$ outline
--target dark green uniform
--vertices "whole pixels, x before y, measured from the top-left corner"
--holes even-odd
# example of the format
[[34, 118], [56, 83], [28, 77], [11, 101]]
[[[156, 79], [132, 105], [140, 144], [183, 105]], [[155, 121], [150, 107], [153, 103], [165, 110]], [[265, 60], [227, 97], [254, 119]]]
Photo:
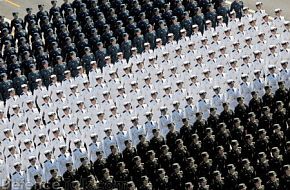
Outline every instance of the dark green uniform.
[[27, 84], [27, 80], [26, 76], [22, 75], [21, 74], [18, 78], [17, 76], [13, 78], [13, 86], [16, 92], [16, 94], [20, 95], [22, 92], [22, 90], [21, 85], [23, 84]]
[[202, 34], [204, 31], [204, 25], [205, 21], [204, 20], [204, 16], [202, 15], [197, 15], [193, 16], [193, 24], [194, 24], [198, 25], [199, 29], [199, 30]]
[[30, 72], [28, 75], [28, 84], [31, 91], [33, 92], [33, 91], [37, 86], [36, 79], [41, 78], [40, 72], [38, 71], [33, 71], [35, 72]]
[[163, 46], [164, 45], [165, 45], [167, 41], [167, 37], [168, 31], [167, 27], [163, 28], [158, 28], [156, 32], [156, 36], [157, 38], [161, 38]]
[[219, 15], [223, 17], [223, 22], [227, 24], [228, 24], [228, 20], [229, 16], [228, 18], [229, 11], [230, 12], [228, 7], [227, 7], [222, 6], [218, 7], [216, 12], [218, 16]]
[[144, 50], [144, 39], [143, 35], [138, 36], [134, 37], [133, 42], [133, 47], [136, 47], [137, 48], [137, 52], [140, 53], [142, 53]]
[[61, 63], [63, 64], [57, 64], [54, 68], [54, 69], [53, 73], [57, 76], [58, 81], [63, 81], [65, 77], [64, 76], [64, 71], [67, 70], [66, 63]]
[[102, 68], [105, 64], [105, 59], [104, 59], [107, 55], [107, 50], [105, 48], [102, 50], [97, 50], [95, 54], [95, 57], [99, 67]]
[[8, 80], [0, 82], [0, 93], [3, 99], [4, 102], [9, 96], [8, 88], [9, 89], [13, 87], [13, 85], [12, 80]]
[[74, 60], [71, 60], [67, 61], [67, 69], [71, 71], [72, 77], [73, 77], [77, 76], [78, 72], [78, 69], [77, 68], [80, 64], [79, 58], [78, 58]]
[[96, 60], [94, 54], [92, 53], [88, 55], [86, 54], [82, 56], [81, 60], [82, 66], [83, 64], [86, 71], [86, 74], [88, 74], [91, 68], [91, 64], [90, 66], [91, 61], [95, 61]]
[[115, 63], [117, 60], [117, 53], [121, 51], [120, 50], [119, 44], [114, 44], [116, 45], [110, 45], [108, 48], [108, 54], [110, 55], [112, 63]]
[[49, 86], [50, 82], [50, 77], [53, 73], [53, 69], [50, 67], [46, 68], [45, 68], [40, 71], [40, 76], [42, 80], [44, 85], [47, 87]]
[[181, 27], [179, 23], [175, 24], [170, 25], [169, 29], [169, 33], [173, 33], [174, 35], [174, 40], [179, 40], [180, 36], [180, 33]]
[[128, 61], [131, 55], [131, 52], [132, 44], [131, 40], [126, 40], [128, 41], [123, 41], [120, 48], [121, 48], [121, 50], [125, 59]]
[[147, 42], [151, 45], [150, 46], [152, 49], [156, 47], [156, 35], [155, 31], [151, 31], [153, 32], [147, 32], [145, 35], [145, 42]]
[[190, 19], [184, 19], [181, 23], [181, 28], [184, 28], [186, 30], [187, 34], [187, 36], [190, 36], [192, 32], [192, 20]]

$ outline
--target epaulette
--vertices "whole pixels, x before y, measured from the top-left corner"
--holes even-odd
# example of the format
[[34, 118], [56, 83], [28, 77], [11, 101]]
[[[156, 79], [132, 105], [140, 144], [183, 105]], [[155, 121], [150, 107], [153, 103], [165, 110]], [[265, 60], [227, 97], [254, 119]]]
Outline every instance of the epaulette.
[[7, 158], [11, 157], [11, 154], [7, 156]]
[[49, 160], [45, 160], [44, 163], [45, 163]]
[[214, 98], [218, 95], [213, 95], [213, 99]]
[[117, 132], [117, 135], [121, 133], [119, 132]]
[[270, 76], [270, 74], [267, 74], [267, 76]]
[[82, 89], [82, 91], [85, 91], [85, 89]]
[[268, 56], [271, 56], [271, 54], [268, 54]]
[[94, 143], [90, 143], [89, 146], [90, 146]]
[[62, 154], [58, 155], [58, 158], [62, 156], [60, 155]]
[[69, 96], [72, 96], [72, 94], [69, 94]]
[[126, 111], [123, 111], [124, 114]]
[[130, 129], [131, 129], [135, 126], [131, 126]]
[[273, 19], [276, 20], [278, 18], [276, 17]]
[[130, 92], [133, 92], [133, 90], [130, 90]]
[[172, 110], [172, 114], [174, 112], [176, 112], [176, 110]]
[[244, 63], [240, 65], [242, 66], [246, 65], [244, 64]]
[[117, 97], [120, 97], [120, 95], [117, 95]]
[[147, 86], [145, 85], [142, 87], [145, 88]]
[[286, 29], [282, 32], [286, 32], [287, 30]]
[[68, 134], [71, 134], [72, 132], [73, 131], [69, 131]]
[[17, 134], [20, 135], [22, 133], [20, 132]]
[[91, 108], [94, 106], [92, 105], [88, 106]]
[[244, 48], [248, 46], [246, 45], [245, 45]]
[[102, 139], [105, 140], [107, 138], [105, 137]]
[[163, 97], [166, 97], [166, 95], [163, 95]]
[[177, 58], [179, 56], [176, 56], [173, 58]]
[[25, 111], [28, 112], [30, 110], [28, 109]]
[[241, 85], [245, 84], [243, 83], [243, 82], [239, 84]]
[[222, 38], [225, 39], [226, 39], [226, 37]]
[[202, 100], [201, 99], [197, 102], [201, 102]]
[[17, 174], [17, 172], [15, 172], [11, 175], [13, 175]]
[[225, 90], [228, 92], [230, 89]]
[[77, 110], [76, 113], [80, 111], [78, 110]]
[[205, 81], [205, 77], [204, 79], [201, 81]]
[[240, 34], [242, 32], [238, 31], [237, 34]]
[[162, 118], [162, 116], [158, 117], [161, 118]]
[[60, 100], [58, 99], [54, 102], [58, 102]]
[[73, 152], [77, 151], [77, 149], [74, 149]]
[[30, 169], [32, 166], [31, 165], [27, 168]]
[[99, 123], [99, 121], [95, 122], [98, 123]]
[[256, 42], [259, 43], [261, 43], [261, 41]]
[[121, 76], [124, 77], [127, 75], [125, 74], [123, 75]]
[[61, 117], [64, 118], [66, 116], [64, 115]]
[[140, 107], [140, 105], [137, 105], [136, 108]]
[[232, 50], [232, 52], [235, 52], [235, 50]]
[[101, 102], [104, 103], [106, 101], [104, 100]]
[[111, 118], [113, 115], [108, 116]]
[[44, 103], [41, 105], [44, 106], [46, 104]]
[[186, 108], [190, 105], [186, 105], [185, 108]]
[[41, 144], [40, 142], [37, 146], [41, 145]]
[[53, 141], [57, 138], [52, 138], [52, 142]]
[[50, 121], [46, 124], [50, 124], [52, 122]]
[[232, 68], [228, 69], [231, 70], [232, 70]]
[[162, 63], [166, 61], [164, 60], [163, 60]]

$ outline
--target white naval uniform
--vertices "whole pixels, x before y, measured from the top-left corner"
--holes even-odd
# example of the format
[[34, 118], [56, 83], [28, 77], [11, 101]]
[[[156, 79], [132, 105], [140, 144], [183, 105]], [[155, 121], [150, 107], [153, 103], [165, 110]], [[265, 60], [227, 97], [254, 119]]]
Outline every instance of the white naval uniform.
[[26, 184], [25, 173], [24, 171], [20, 171], [20, 172], [15, 171], [11, 176], [11, 190], [26, 190]]
[[0, 180], [1, 178], [0, 189], [2, 186], [3, 188], [5, 184], [6, 186], [6, 183], [9, 178], [9, 172], [7, 164], [3, 159], [0, 159]]
[[174, 109], [173, 111], [172, 109], [172, 121], [175, 125], [176, 130], [179, 131], [180, 131], [180, 129], [183, 125], [182, 118], [183, 120], [184, 114], [184, 113], [182, 109], [177, 109], [179, 110]]
[[189, 125], [193, 125], [195, 121], [195, 115], [196, 111], [194, 106], [191, 104], [187, 104], [186, 106], [185, 104], [184, 113], [186, 118], [188, 119]]
[[56, 159], [57, 168], [60, 175], [62, 176], [65, 172], [67, 170], [66, 165], [68, 162], [72, 162], [72, 158], [70, 154], [71, 153], [66, 152], [68, 153], [62, 154], [64, 153], [59, 154]]
[[31, 165], [31, 164], [27, 167], [26, 172], [26, 179], [30, 186], [32, 186], [36, 183], [35, 182], [34, 176], [36, 175], [40, 175], [40, 176], [42, 175], [42, 171], [43, 171], [41, 167], [42, 166], [36, 165]]
[[209, 115], [210, 103], [208, 99], [199, 99], [196, 105], [196, 108], [195, 108], [197, 112], [202, 112], [203, 114], [203, 118], [206, 119], [207, 119]]
[[146, 134], [146, 138], [148, 141], [153, 137], [153, 133], [152, 130], [154, 129], [158, 129], [158, 123], [156, 121], [152, 120], [151, 121], [147, 120], [144, 125], [144, 129]]
[[99, 151], [103, 150], [102, 149], [101, 146], [101, 142], [95, 142], [97, 143], [91, 142], [88, 146], [88, 158], [93, 164], [97, 159], [96, 152]]
[[126, 148], [125, 144], [125, 141], [130, 139], [129, 134], [129, 132], [127, 131], [122, 130], [124, 131], [118, 131], [115, 136], [119, 151], [122, 152], [124, 152], [122, 151]]
[[139, 142], [139, 135], [143, 134], [144, 135], [145, 135], [145, 131], [143, 127], [143, 126], [138, 125], [136, 126], [131, 126], [129, 130], [129, 136], [131, 141], [132, 139], [132, 144], [135, 148], [136, 146]]
[[223, 103], [225, 102], [225, 98], [224, 94], [220, 93], [221, 94], [214, 94], [212, 97], [211, 102], [211, 106], [215, 108], [216, 108], [218, 114], [220, 114], [223, 110]]
[[251, 94], [252, 90], [252, 86], [251, 86], [250, 82], [241, 82], [240, 84], [239, 91], [241, 96], [244, 97], [244, 101], [246, 105], [248, 105], [252, 97]]
[[238, 98], [240, 94], [237, 88], [228, 88], [225, 93], [225, 97], [226, 99], [229, 103], [230, 109], [234, 110], [238, 103], [237, 102], [237, 96]]
[[278, 88], [278, 81], [279, 79], [276, 73], [272, 74], [269, 73], [265, 78], [265, 84], [271, 86], [272, 88], [272, 92], [274, 93]]
[[50, 171], [52, 169], [57, 169], [57, 164], [55, 160], [53, 159], [49, 160], [45, 160], [42, 165], [43, 169], [43, 173], [42, 177], [45, 182], [48, 182], [51, 178], [52, 177]]
[[104, 157], [107, 158], [111, 153], [111, 148], [109, 148], [113, 145], [115, 145], [117, 148], [117, 143], [115, 137], [111, 135], [112, 136], [106, 136], [102, 139], [101, 146], [103, 150], [104, 153]]
[[81, 166], [81, 163], [80, 158], [85, 157], [87, 157], [88, 156], [86, 151], [85, 148], [81, 147], [82, 148], [75, 148], [72, 153], [72, 157], [73, 163], [74, 168], [77, 169]]
[[167, 115], [161, 115], [159, 118], [159, 127], [162, 135], [165, 136], [166, 136], [169, 131], [168, 127], [168, 123], [169, 125], [172, 121], [172, 119], [170, 115], [166, 114]]

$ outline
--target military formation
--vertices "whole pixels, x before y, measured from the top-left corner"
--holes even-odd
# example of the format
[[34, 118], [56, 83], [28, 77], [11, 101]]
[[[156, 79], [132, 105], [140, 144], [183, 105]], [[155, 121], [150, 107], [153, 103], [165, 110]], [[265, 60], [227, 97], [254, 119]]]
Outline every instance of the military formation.
[[46, 10], [44, 5], [38, 5], [38, 11], [27, 8], [27, 13], [23, 20], [13, 11], [13, 20], [9, 23], [4, 21], [4, 16], [0, 16], [1, 39], [0, 44], [0, 98], [6, 104], [0, 112], [0, 185], [0, 189], [24, 190], [28, 189], [103, 190], [117, 189], [124, 190], [164, 190], [168, 189], [225, 190], [285, 190], [290, 188], [290, 90], [290, 77], [289, 62], [290, 22], [284, 19], [281, 9], [274, 9], [274, 18], [270, 19], [261, 2], [257, 2], [254, 14], [241, 1], [235, 0], [229, 7], [222, 1], [180, 1], [118, 0], [108, 1], [82, 0], [64, 1], [60, 7], [52, 0], [50, 9]]

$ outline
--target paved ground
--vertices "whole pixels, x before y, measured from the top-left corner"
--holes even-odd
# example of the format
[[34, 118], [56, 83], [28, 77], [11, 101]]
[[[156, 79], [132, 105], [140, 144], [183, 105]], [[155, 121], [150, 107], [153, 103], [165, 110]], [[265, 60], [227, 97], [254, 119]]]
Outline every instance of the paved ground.
[[[39, 5], [37, 4], [44, 4], [47, 10], [51, 7], [51, 1], [49, 0], [0, 0], [0, 14], [5, 16], [8, 19], [12, 19], [12, 12], [17, 11], [19, 12], [19, 16], [23, 18], [26, 14], [26, 8], [31, 7], [33, 10], [33, 12], [37, 12], [38, 10], [37, 6]], [[60, 0], [58, 2], [58, 4], [60, 4], [64, 1]]]
[[[48, 9], [50, 6], [50, 0], [0, 0], [0, 14], [5, 16], [8, 19], [12, 19], [12, 14], [10, 14], [14, 11], [18, 11], [20, 13], [20, 17], [24, 17], [25, 13], [26, 15], [26, 10], [24, 10], [28, 7], [32, 7], [35, 13], [38, 10], [37, 5], [40, 4], [44, 4]], [[274, 0], [276, 1], [270, 0], [262, 0], [263, 4], [264, 4], [264, 8], [267, 12], [269, 14], [272, 16], [274, 15], [274, 12], [273, 12], [275, 8], [281, 8], [283, 11], [283, 13], [288, 20], [290, 20], [290, 9], [286, 10], [287, 7], [289, 7], [289, 0]], [[255, 9], [255, 4], [258, 0], [243, 0], [246, 6], [250, 7], [251, 9]], [[59, 0], [58, 3], [61, 4], [63, 0]], [[232, 0], [227, 0], [230, 1], [234, 1]]]

